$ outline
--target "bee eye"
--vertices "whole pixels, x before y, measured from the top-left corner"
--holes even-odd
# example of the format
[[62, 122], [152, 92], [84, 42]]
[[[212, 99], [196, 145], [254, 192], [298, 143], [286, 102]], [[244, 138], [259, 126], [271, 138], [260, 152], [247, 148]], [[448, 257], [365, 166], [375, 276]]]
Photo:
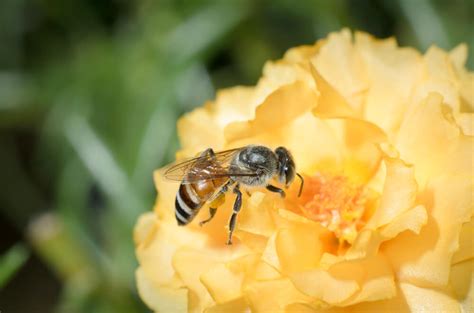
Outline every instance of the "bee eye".
[[290, 184], [294, 179], [295, 176], [294, 167], [285, 166], [285, 172], [286, 184]]

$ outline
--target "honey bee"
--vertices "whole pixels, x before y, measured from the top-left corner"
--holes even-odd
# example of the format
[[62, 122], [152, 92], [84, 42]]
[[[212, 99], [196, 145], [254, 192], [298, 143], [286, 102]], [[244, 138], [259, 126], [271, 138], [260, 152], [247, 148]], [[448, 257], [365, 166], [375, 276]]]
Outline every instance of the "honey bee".
[[304, 185], [304, 179], [295, 169], [295, 165], [292, 155], [285, 147], [277, 147], [274, 152], [266, 146], [258, 145], [250, 145], [240, 148], [216, 152], [209, 148], [196, 157], [174, 164], [165, 169], [164, 175], [167, 180], [181, 181], [175, 200], [175, 215], [178, 225], [182, 226], [190, 223], [205, 204], [209, 202], [209, 218], [199, 222], [201, 226], [211, 221], [220, 205], [224, 202], [227, 191], [233, 186], [233, 192], [236, 196], [231, 217], [229, 222], [228, 245], [232, 244], [232, 234], [235, 228], [236, 220], [242, 204], [242, 193], [240, 188], [263, 187], [272, 192], [278, 193], [281, 197], [285, 197], [285, 191], [269, 183], [274, 178], [286, 188], [294, 181], [295, 175], [299, 177], [301, 181], [298, 196], [300, 196]]

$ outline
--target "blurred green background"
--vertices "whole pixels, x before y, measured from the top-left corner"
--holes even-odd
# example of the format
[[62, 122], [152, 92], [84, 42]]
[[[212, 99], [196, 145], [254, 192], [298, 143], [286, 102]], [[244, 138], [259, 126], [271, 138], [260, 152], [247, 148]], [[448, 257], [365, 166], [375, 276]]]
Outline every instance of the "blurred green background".
[[[255, 84], [266, 60], [279, 58], [291, 46], [311, 43], [333, 31], [346, 27], [367, 31], [379, 37], [396, 36], [400, 44], [414, 46], [424, 51], [433, 43], [449, 50], [462, 41], [474, 47], [474, 18], [473, 1], [413, 0], [388, 1], [365, 0], [352, 1], [334, 0], [189, 1], [63, 0], [0, 0], [0, 312], [148, 312], [138, 297], [134, 282], [135, 259], [132, 238], [132, 229], [139, 215], [152, 208], [155, 196], [152, 170], [171, 161], [178, 146], [174, 123], [180, 115], [214, 97], [216, 89], [241, 84]], [[474, 59], [471, 49], [469, 63], [471, 69]]]

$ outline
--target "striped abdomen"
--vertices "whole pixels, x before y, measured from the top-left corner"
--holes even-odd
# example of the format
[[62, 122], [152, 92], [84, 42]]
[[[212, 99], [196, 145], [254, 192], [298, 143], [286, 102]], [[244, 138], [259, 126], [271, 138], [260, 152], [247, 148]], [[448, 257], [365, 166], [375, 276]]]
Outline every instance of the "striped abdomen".
[[194, 183], [182, 183], [180, 186], [175, 199], [175, 215], [179, 226], [180, 225], [185, 225], [191, 222], [197, 214], [199, 210], [216, 191], [219, 188], [226, 182], [226, 179], [216, 179], [214, 180], [201, 181]]

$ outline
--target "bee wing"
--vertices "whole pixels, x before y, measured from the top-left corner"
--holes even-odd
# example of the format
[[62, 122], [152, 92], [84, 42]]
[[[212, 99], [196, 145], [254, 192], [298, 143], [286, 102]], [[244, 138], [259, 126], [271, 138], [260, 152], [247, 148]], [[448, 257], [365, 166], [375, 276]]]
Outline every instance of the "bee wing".
[[207, 155], [203, 155], [174, 163], [167, 167], [164, 172], [164, 177], [169, 180], [180, 181], [184, 183], [188, 183], [232, 176], [256, 176], [256, 174], [252, 172], [252, 173], [233, 172], [228, 165], [233, 156], [243, 148], [238, 148], [216, 152], [214, 156]]

